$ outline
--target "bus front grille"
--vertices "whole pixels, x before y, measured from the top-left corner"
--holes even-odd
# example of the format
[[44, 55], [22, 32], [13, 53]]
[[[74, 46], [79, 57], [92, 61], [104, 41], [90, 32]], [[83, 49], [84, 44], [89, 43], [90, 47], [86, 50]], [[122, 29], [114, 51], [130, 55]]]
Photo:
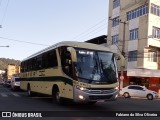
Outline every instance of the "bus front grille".
[[89, 90], [88, 93], [93, 94], [110, 94], [115, 92], [117, 91], [113, 89], [111, 90]]
[[88, 97], [90, 98], [88, 99], [93, 100], [102, 100], [109, 99], [114, 95], [109, 95], [105, 96], [107, 95], [103, 95], [95, 96], [92, 95]]

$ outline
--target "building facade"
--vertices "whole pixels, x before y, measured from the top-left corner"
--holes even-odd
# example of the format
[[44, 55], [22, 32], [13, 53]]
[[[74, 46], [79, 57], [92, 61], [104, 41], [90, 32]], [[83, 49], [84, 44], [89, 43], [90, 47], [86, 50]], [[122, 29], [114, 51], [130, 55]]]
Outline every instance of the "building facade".
[[134, 84], [145, 85], [147, 88], [160, 92], [160, 0], [110, 0], [109, 3], [109, 19], [108, 30], [107, 45], [113, 51], [122, 53], [124, 55], [125, 59], [124, 75], [123, 86], [129, 85], [130, 84]]
[[11, 80], [12, 76], [14, 75], [14, 76], [19, 74], [20, 72], [20, 66], [10, 64], [9, 66], [8, 64], [7, 71], [7, 79], [10, 80]]

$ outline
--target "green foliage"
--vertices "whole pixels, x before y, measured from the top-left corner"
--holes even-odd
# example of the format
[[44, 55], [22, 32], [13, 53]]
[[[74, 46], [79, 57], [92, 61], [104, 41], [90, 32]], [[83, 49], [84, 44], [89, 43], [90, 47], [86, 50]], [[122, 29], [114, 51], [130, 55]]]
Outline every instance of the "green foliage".
[[0, 70], [4, 70], [8, 68], [7, 67], [9, 64], [20, 65], [21, 61], [20, 60], [16, 60], [7, 58], [0, 58]]

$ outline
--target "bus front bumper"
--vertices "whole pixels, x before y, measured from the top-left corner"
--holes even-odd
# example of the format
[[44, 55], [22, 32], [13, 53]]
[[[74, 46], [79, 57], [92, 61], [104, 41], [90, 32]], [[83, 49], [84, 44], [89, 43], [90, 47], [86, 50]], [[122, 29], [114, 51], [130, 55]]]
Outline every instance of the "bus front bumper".
[[80, 90], [76, 88], [74, 88], [74, 102], [82, 102], [86, 103], [84, 102], [99, 101], [113, 101], [117, 99], [118, 95], [119, 91], [118, 93], [118, 90], [113, 89], [107, 90], [90, 90], [86, 91]]

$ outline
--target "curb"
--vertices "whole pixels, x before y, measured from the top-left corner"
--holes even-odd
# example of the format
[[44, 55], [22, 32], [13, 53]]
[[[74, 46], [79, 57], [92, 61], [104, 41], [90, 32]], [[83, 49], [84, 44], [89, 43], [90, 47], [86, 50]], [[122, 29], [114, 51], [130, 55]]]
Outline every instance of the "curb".
[[[160, 95], [159, 93], [157, 98], [153, 98], [156, 100], [160, 100]], [[120, 95], [118, 95], [118, 98], [124, 98], [124, 96]], [[141, 96], [140, 98], [142, 98]], [[133, 98], [134, 98], [134, 97], [133, 96]], [[137, 98], [138, 98], [138, 97], [137, 96]]]

